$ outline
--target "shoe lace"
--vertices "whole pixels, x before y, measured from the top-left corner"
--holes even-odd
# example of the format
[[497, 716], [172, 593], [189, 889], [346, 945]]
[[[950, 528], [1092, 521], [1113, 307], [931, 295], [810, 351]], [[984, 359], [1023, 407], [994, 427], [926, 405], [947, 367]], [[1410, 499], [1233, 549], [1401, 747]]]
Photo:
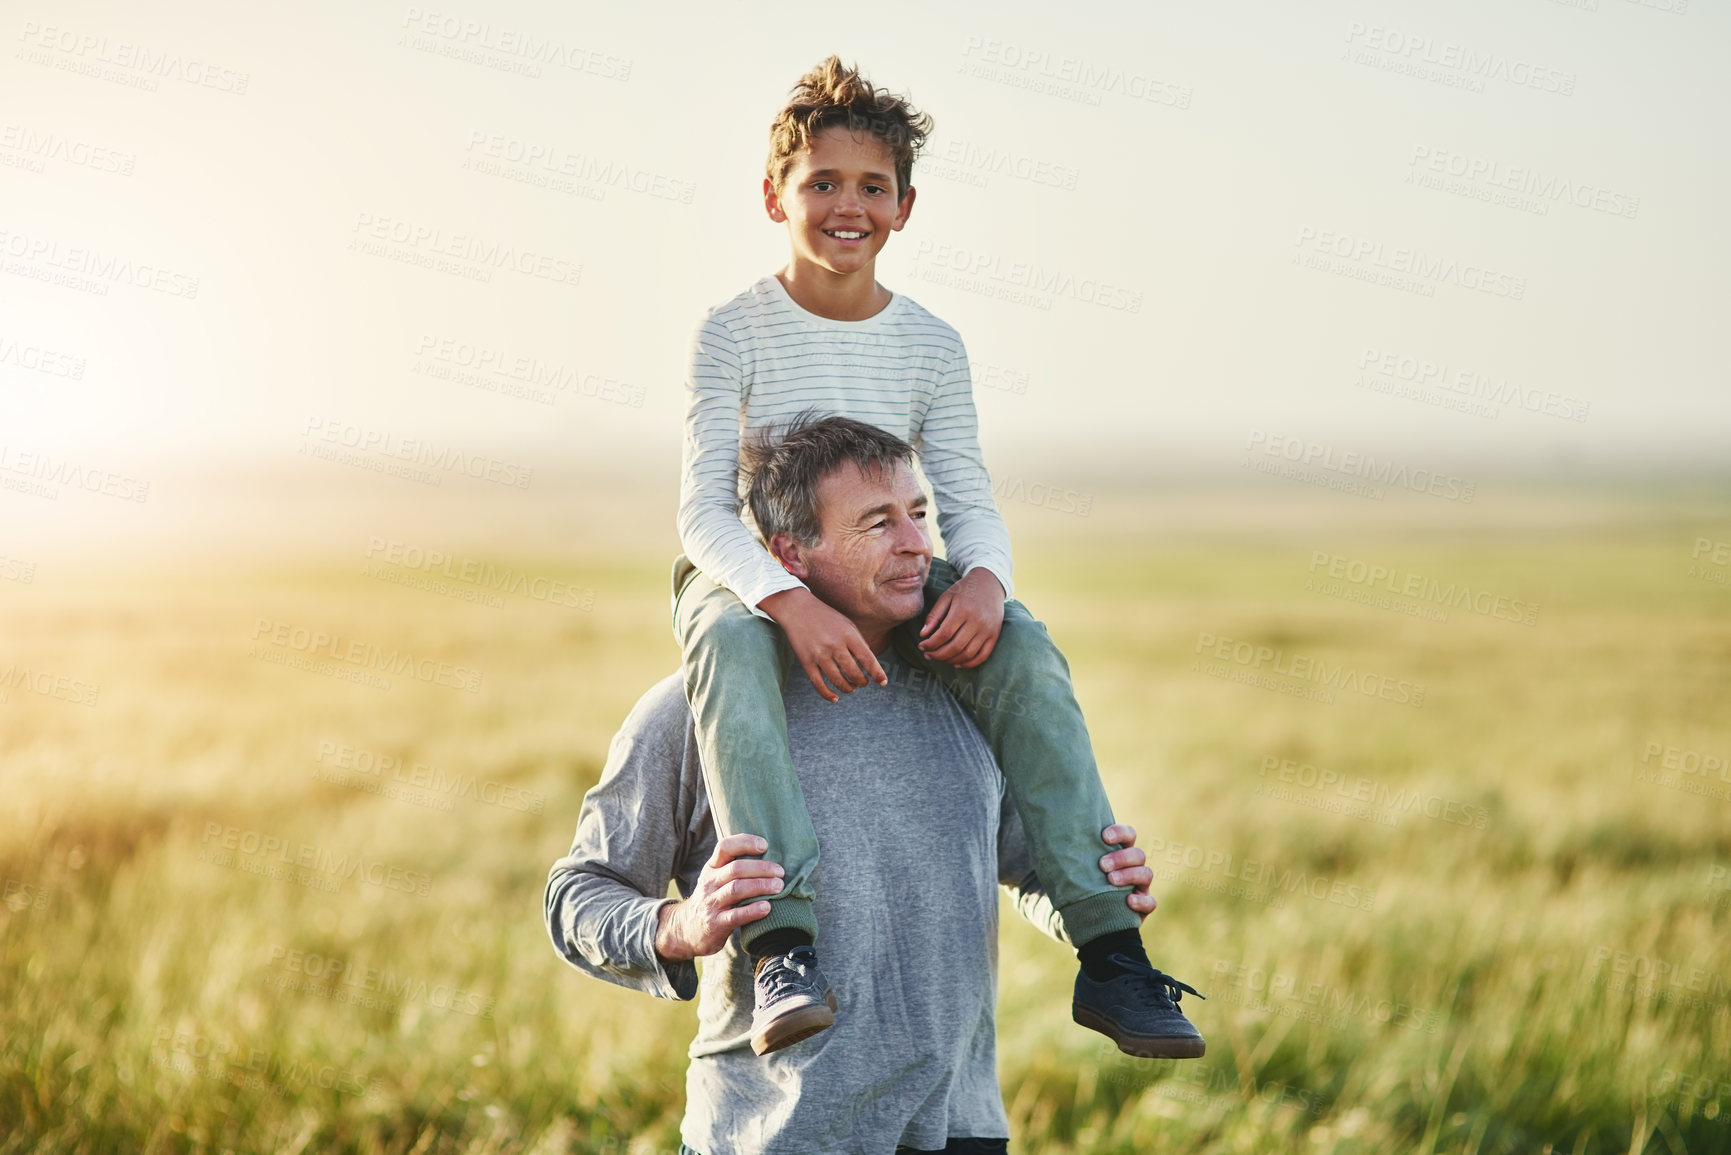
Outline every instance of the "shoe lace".
[[766, 960], [756, 980], [764, 989], [766, 999], [773, 1001], [788, 993], [795, 991], [808, 983], [808, 964], [786, 953]]
[[1206, 1000], [1206, 997], [1189, 985], [1141, 961], [1122, 954], [1114, 954], [1108, 959], [1139, 980], [1132, 985], [1136, 998], [1146, 1006], [1177, 1005], [1181, 1000], [1184, 992]]

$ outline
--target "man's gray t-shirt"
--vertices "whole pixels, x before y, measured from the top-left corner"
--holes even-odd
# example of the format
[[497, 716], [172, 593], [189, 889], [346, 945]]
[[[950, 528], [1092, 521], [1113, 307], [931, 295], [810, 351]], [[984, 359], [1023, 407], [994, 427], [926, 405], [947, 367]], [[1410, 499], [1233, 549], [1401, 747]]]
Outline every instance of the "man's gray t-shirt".
[[1060, 924], [1038, 884], [1001, 774], [969, 713], [943, 688], [889, 652], [879, 656], [891, 685], [869, 685], [828, 704], [795, 672], [784, 694], [793, 759], [821, 850], [813, 880], [820, 963], [841, 1008], [832, 1029], [761, 1058], [749, 1046], [753, 993], [750, 963], [735, 932], [721, 952], [704, 960], [699, 984], [692, 963], [662, 963], [653, 952], [656, 913], [670, 879], [689, 895], [716, 841], [681, 679], [673, 674], [643, 696], [614, 740], [601, 781], [586, 795], [572, 852], [553, 867], [545, 911], [555, 946], [579, 970], [663, 997], [698, 998], [698, 1031], [690, 1049], [683, 1141], [704, 1155], [890, 1155], [897, 1145], [941, 1150], [951, 1137], [1007, 1137], [995, 1061], [997, 883], [1011, 886], [1025, 915], [1062, 941]]

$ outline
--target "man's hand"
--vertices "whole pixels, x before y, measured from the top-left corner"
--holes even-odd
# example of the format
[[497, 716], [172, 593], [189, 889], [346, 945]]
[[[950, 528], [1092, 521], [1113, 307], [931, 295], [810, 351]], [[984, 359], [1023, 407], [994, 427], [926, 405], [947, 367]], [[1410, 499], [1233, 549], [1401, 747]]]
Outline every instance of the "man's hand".
[[684, 961], [717, 953], [735, 928], [769, 915], [771, 905], [766, 901], [745, 901], [765, 895], [775, 894], [783, 888], [781, 865], [768, 860], [738, 857], [767, 851], [766, 840], [751, 834], [738, 834], [719, 840], [712, 855], [703, 868], [693, 893], [684, 900], [660, 907], [654, 945], [657, 955], [668, 961]]
[[825, 678], [843, 693], [866, 686], [868, 678], [883, 687], [889, 680], [853, 621], [816, 598], [807, 588], [792, 588], [765, 597], [758, 606], [781, 626], [798, 660], [816, 691], [829, 702], [839, 702], [839, 695], [825, 683]]
[[1157, 900], [1148, 892], [1153, 878], [1152, 870], [1145, 865], [1145, 853], [1134, 846], [1136, 832], [1133, 827], [1123, 824], [1116, 824], [1106, 828], [1101, 835], [1104, 842], [1125, 847], [1107, 854], [1100, 859], [1100, 866], [1111, 885], [1128, 885], [1133, 888], [1126, 898], [1127, 904], [1144, 920], [1157, 907]]
[[983, 664], [993, 652], [1003, 625], [1005, 594], [1003, 586], [989, 570], [977, 566], [948, 588], [936, 601], [921, 630], [920, 649], [926, 656], [962, 669], [971, 669]]

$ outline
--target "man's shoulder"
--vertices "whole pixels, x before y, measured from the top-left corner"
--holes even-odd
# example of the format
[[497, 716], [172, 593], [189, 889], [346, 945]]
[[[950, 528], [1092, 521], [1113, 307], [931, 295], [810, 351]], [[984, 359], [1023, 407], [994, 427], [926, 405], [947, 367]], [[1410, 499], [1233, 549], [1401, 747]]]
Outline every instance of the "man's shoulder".
[[621, 726], [616, 739], [649, 744], [671, 750], [681, 748], [692, 727], [692, 720], [685, 694], [682, 672], [676, 670], [659, 681], [643, 694], [629, 712]]

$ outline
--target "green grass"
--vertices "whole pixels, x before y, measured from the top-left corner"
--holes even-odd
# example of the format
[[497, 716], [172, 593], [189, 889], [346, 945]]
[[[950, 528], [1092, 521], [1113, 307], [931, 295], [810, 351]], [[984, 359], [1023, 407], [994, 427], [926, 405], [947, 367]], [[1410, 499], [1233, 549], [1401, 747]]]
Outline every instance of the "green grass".
[[[1024, 555], [1018, 589], [1067, 652], [1120, 818], [1136, 825], [1159, 871], [1161, 907], [1144, 931], [1154, 961], [1212, 997], [1184, 1004], [1210, 1041], [1204, 1061], [1132, 1062], [1068, 1021], [1069, 956], [1006, 912], [1000, 980], [1000, 1068], [1017, 1150], [1028, 1152], [1707, 1152], [1731, 1150], [1731, 888], [1731, 782], [1641, 763], [1647, 744], [1731, 756], [1731, 589], [1686, 576], [1694, 533], [1602, 527], [1568, 533], [1119, 544]], [[581, 978], [554, 955], [540, 917], [541, 890], [624, 712], [678, 658], [666, 623], [665, 558], [625, 558], [601, 566], [524, 562], [527, 569], [595, 590], [590, 613], [511, 595], [496, 609], [333, 569], [15, 585], [0, 593], [0, 671], [12, 664], [101, 684], [89, 708], [14, 686], [0, 706], [0, 878], [0, 1151], [614, 1152], [675, 1150], [693, 1011]], [[1305, 589], [1315, 549], [1538, 603], [1531, 627], [1460, 610], [1432, 622]], [[397, 676], [386, 691], [249, 657], [260, 618], [482, 670], [479, 694]], [[1328, 704], [1208, 675], [1197, 648], [1204, 633], [1424, 687], [1419, 708], [1347, 691]], [[211, 862], [228, 831], [333, 858], [364, 858], [376, 881], [350, 876], [334, 892]], [[507, 792], [398, 799], [323, 780], [344, 745]], [[347, 1002], [292, 985], [333, 959], [362, 979]]]

